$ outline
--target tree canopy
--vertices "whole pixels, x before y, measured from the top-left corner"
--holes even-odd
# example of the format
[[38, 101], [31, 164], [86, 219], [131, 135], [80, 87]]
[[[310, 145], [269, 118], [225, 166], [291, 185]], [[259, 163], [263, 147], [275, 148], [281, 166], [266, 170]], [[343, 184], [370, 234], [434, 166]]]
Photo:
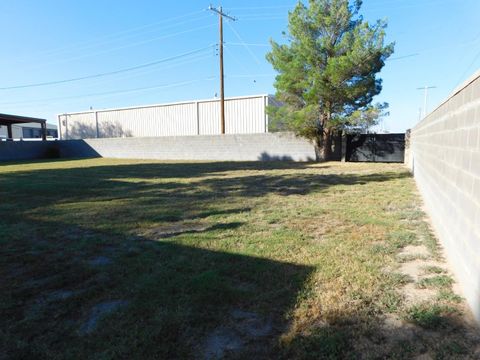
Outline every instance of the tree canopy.
[[287, 40], [284, 45], [271, 40], [272, 50], [267, 55], [267, 59], [278, 73], [275, 82], [277, 100], [282, 102], [283, 106], [271, 112], [272, 117], [281, 128], [292, 130], [305, 137], [318, 139], [323, 149], [325, 158], [329, 156], [331, 148], [331, 133], [336, 130], [364, 128], [373, 125], [385, 111], [387, 104], [372, 104], [372, 100], [382, 90], [382, 80], [376, 76], [385, 64], [385, 60], [393, 53], [394, 43], [385, 44], [385, 35], [386, 21], [380, 19], [371, 25], [359, 14], [362, 2], [358, 0], [352, 2], [348, 0], [310, 0], [307, 5], [300, 1], [289, 15], [288, 33], [284, 33]]

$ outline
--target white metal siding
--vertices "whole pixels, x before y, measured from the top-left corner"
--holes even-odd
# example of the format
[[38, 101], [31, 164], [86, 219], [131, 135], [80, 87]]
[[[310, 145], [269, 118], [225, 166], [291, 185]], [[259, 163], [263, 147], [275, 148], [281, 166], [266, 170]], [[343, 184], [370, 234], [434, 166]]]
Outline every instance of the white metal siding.
[[99, 137], [105, 138], [120, 137], [135, 137], [185, 135], [193, 135], [197, 134], [196, 106], [194, 102], [189, 104], [174, 105], [111, 111], [100, 111], [97, 113], [99, 126]]
[[265, 97], [256, 97], [258, 98], [253, 98], [233, 100], [227, 100], [225, 103], [225, 119], [226, 117], [225, 132], [228, 134], [242, 134], [261, 133], [265, 132], [264, 120], [265, 118]]
[[73, 115], [69, 114], [62, 115], [60, 116], [61, 120], [59, 126], [60, 124], [61, 134], [62, 138], [71, 139], [78, 139], [93, 138], [97, 137], [97, 126], [94, 111], [89, 113], [78, 113]]
[[220, 114], [220, 107], [218, 101], [212, 101], [208, 102], [199, 102], [199, 135], [215, 135], [221, 133]]
[[[136, 137], [183, 136], [188, 135], [211, 135], [220, 134], [220, 100], [203, 100], [197, 101], [119, 109], [103, 110], [59, 115], [59, 132], [62, 139]], [[225, 105], [226, 119], [226, 134], [247, 134], [267, 132], [266, 112], [267, 95], [257, 95], [259, 96], [243, 97], [226, 99]]]

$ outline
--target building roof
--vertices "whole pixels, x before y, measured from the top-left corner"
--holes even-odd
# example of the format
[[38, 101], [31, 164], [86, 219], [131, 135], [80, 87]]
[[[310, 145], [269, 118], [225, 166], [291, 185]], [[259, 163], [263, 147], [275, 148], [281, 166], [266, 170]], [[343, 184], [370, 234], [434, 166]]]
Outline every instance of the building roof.
[[14, 124], [31, 123], [37, 123], [39, 124], [46, 123], [46, 119], [35, 118], [22, 116], [5, 114], [0, 114], [0, 125], [10, 125]]

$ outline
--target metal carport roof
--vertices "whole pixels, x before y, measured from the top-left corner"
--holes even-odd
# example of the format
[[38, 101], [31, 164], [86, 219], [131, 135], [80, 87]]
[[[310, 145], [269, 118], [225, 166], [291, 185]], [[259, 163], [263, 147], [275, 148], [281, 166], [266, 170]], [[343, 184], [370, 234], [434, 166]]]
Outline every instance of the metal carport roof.
[[15, 115], [5, 114], [0, 114], [0, 125], [7, 126], [8, 132], [8, 137], [11, 138], [13, 137], [12, 132], [12, 125], [16, 124], [33, 123], [40, 123], [42, 130], [42, 139], [46, 141], [46, 120], [44, 119], [29, 117]]

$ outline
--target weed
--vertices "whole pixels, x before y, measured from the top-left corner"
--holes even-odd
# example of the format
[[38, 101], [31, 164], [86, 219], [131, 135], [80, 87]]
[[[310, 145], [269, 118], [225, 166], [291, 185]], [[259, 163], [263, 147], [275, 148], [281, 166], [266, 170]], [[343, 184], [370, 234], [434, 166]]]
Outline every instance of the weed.
[[415, 305], [410, 308], [406, 310], [406, 319], [413, 322], [418, 325], [424, 328], [429, 329], [438, 329], [448, 324], [447, 320], [447, 316], [452, 314], [452, 313], [456, 312], [454, 308], [434, 303], [422, 303], [424, 304]]
[[437, 299], [440, 301], [443, 301], [453, 303], [461, 303], [463, 300], [463, 298], [455, 293], [449, 289], [440, 289], [439, 292]]
[[450, 276], [446, 275], [437, 275], [435, 276], [421, 279], [417, 284], [418, 289], [419, 288], [431, 288], [444, 289], [449, 287], [453, 284], [453, 280]]
[[437, 266], [427, 266], [423, 268], [423, 270], [425, 274], [441, 274], [446, 272], [445, 269], [442, 268]]

